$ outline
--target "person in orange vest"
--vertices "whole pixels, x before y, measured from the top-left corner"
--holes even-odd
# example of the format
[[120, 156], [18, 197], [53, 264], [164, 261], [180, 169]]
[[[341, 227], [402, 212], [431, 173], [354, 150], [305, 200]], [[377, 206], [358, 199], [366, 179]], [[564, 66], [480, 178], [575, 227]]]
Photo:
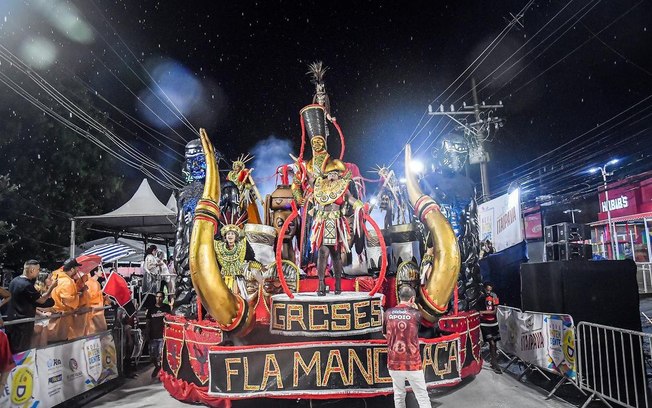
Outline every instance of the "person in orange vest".
[[103, 294], [101, 284], [99, 283], [97, 273], [90, 277], [89, 278], [86, 283], [88, 298], [88, 306], [93, 309], [92, 311], [87, 314], [86, 330], [84, 334], [88, 335], [108, 330], [107, 329], [107, 325], [104, 314], [104, 310], [94, 310], [95, 309], [101, 308], [108, 304], [108, 297]]
[[[67, 313], [63, 317], [51, 319], [48, 328], [48, 342], [70, 340], [84, 335], [85, 319], [85, 315], [73, 314], [75, 312], [80, 312], [80, 295], [87, 290], [85, 286], [80, 290], [74, 280], [74, 277], [78, 275], [78, 267], [82, 265], [72, 258], [67, 260], [61, 268], [53, 271], [53, 280], [59, 283], [52, 293], [52, 298], [56, 304], [52, 309], [54, 313]], [[83, 324], [78, 321], [83, 319]]]

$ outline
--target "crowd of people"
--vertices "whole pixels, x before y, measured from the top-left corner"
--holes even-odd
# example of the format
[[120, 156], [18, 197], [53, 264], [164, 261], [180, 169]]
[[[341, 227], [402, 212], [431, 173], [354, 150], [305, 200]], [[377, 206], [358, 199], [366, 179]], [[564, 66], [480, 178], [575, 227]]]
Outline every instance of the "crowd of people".
[[15, 354], [32, 348], [44, 346], [50, 343], [74, 339], [106, 330], [107, 326], [103, 309], [109, 302], [107, 297], [103, 294], [101, 286], [93, 272], [83, 273], [79, 272], [80, 263], [72, 257], [66, 261], [63, 266], [49, 274], [39, 276], [41, 269], [38, 260], [29, 260], [23, 264], [23, 274], [11, 280], [7, 290], [2, 294], [7, 305], [5, 329], [11, 352]]
[[[97, 274], [97, 268], [92, 272], [80, 271], [81, 264], [75, 257], [65, 261], [61, 267], [50, 273], [42, 271], [39, 261], [29, 260], [24, 263], [22, 274], [12, 279], [6, 288], [0, 287], [0, 309], [6, 320], [0, 319], [0, 390], [6, 382], [8, 374], [14, 366], [12, 355], [34, 348], [54, 343], [68, 341], [107, 330], [104, 308], [112, 302], [103, 292], [102, 283], [106, 280], [104, 274]], [[147, 255], [142, 267], [144, 285], [139, 289], [145, 294], [155, 294], [155, 299], [147, 308], [146, 327], [142, 335], [142, 341], [149, 341], [149, 354], [156, 368], [153, 377], [158, 373], [163, 339], [163, 316], [171, 311], [170, 305], [164, 303], [166, 296], [162, 289], [167, 289], [167, 295], [173, 297], [175, 279], [163, 257], [164, 253], [153, 245], [147, 248]], [[137, 344], [131, 331], [138, 331], [138, 321], [135, 315], [129, 316], [121, 309], [122, 313], [116, 313], [116, 324], [125, 329], [124, 341], [135, 351]], [[126, 361], [132, 356], [130, 351], [125, 359]]]

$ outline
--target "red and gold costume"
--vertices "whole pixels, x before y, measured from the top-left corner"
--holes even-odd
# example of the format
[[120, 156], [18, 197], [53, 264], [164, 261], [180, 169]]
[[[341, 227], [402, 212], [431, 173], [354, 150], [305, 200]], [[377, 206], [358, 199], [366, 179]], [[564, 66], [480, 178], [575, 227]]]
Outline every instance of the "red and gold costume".
[[314, 214], [311, 237], [311, 247], [313, 251], [317, 250], [323, 245], [334, 246], [337, 250], [341, 250], [343, 245], [345, 251], [349, 253], [349, 245], [351, 234], [351, 229], [347, 219], [342, 212], [342, 208], [349, 194], [349, 187], [350, 177], [346, 176], [333, 182], [323, 178], [318, 178], [315, 183], [315, 188], [313, 196], [314, 210]]

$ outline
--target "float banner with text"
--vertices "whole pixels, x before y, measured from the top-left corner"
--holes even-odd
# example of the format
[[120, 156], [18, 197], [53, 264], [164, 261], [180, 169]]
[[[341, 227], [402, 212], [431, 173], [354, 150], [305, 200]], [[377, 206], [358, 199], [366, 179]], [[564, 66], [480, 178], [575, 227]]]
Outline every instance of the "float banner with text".
[[272, 296], [270, 333], [279, 334], [289, 336], [306, 336], [310, 337], [321, 336], [337, 337], [358, 335], [382, 331], [383, 317], [383, 295], [379, 293], [370, 298], [366, 293], [356, 292], [348, 292], [338, 296], [327, 296], [323, 297], [300, 295], [291, 300], [285, 294]]
[[575, 354], [575, 329], [572, 317], [566, 314], [552, 314], [532, 312], [523, 312], [518, 309], [503, 306], [499, 306], [497, 315], [501, 339], [498, 346], [508, 354], [517, 356], [522, 360], [538, 367], [572, 379], [576, 379]]
[[[358, 341], [334, 341], [280, 344], [265, 346], [260, 345], [240, 347], [218, 347], [209, 353], [210, 380], [209, 385], [209, 395], [229, 398], [246, 398], [284, 396], [289, 395], [298, 397], [317, 395], [324, 398], [330, 396], [382, 395], [392, 393], [392, 381], [387, 368], [387, 349], [385, 340], [362, 340]], [[459, 334], [423, 341], [420, 348], [426, 382], [429, 387], [455, 384], [460, 381], [461, 363], [459, 359]]]
[[483, 203], [478, 206], [478, 216], [481, 241], [490, 240], [496, 252], [498, 252], [524, 241], [524, 232], [521, 214], [520, 196], [519, 189], [517, 189], [511, 193], [505, 194], [487, 202]]
[[116, 350], [112, 334], [108, 331], [72, 341], [13, 355], [17, 366], [10, 373], [6, 388], [9, 392], [0, 397], [0, 407], [29, 407], [48, 408], [62, 403], [118, 376], [116, 361]]

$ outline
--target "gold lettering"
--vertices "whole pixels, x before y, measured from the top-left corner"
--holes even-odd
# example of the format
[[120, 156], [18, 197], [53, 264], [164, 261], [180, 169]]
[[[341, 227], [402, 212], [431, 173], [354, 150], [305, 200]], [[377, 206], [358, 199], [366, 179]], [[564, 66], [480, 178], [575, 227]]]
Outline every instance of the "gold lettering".
[[[325, 318], [328, 314], [328, 304], [309, 304], [309, 325], [311, 331], [323, 331], [328, 330], [328, 320]], [[322, 311], [323, 315], [324, 315], [323, 324], [318, 325], [314, 323], [314, 312], [318, 310]]]
[[[330, 350], [326, 367], [323, 381], [321, 386], [327, 386], [329, 378], [332, 373], [337, 373], [339, 374], [344, 385], [349, 385], [349, 384], [343, 365], [343, 363], [340, 352], [339, 350]], [[337, 359], [337, 366], [333, 366], [333, 362]]]
[[442, 377], [446, 374], [450, 373], [451, 370], [449, 365], [446, 361], [443, 365], [443, 369], [439, 367], [439, 353], [443, 348], [444, 352], [448, 351], [448, 341], [443, 343], [438, 343], [435, 348], [434, 357], [436, 364], [434, 365], [435, 369], [435, 375]]
[[382, 326], [382, 310], [381, 303], [379, 299], [373, 299], [371, 303], [371, 326], [374, 327], [378, 327]]
[[362, 301], [353, 303], [354, 313], [354, 329], [360, 329], [369, 328], [371, 324], [368, 322], [360, 322], [361, 319], [364, 319], [367, 315], [367, 313], [358, 311], [360, 308], [369, 305], [369, 301]]
[[[346, 331], [351, 330], [351, 326], [350, 315], [346, 314], [340, 314], [339, 311], [350, 311], [350, 303], [343, 303], [341, 304], [334, 304], [331, 306], [332, 312], [331, 330]], [[346, 322], [343, 324], [339, 324], [334, 320], [343, 320]]]
[[455, 363], [456, 371], [459, 372], [459, 367], [458, 346], [458, 342], [454, 340], [451, 344], [451, 346], [449, 358], [449, 366], [450, 368], [449, 373], [452, 369], [452, 362], [454, 361]]
[[436, 365], [433, 360], [432, 353], [432, 344], [426, 344], [424, 345], [423, 356], [423, 361], [422, 365], [424, 370], [428, 367], [430, 367], [436, 373], [437, 369]]
[[275, 301], [272, 305], [272, 309], [271, 313], [272, 319], [272, 329], [279, 330], [285, 330], [285, 316], [280, 315], [278, 311], [284, 308], [286, 304], [280, 303], [275, 303]]
[[320, 372], [321, 363], [320, 352], [315, 350], [309, 364], [307, 366], [305, 363], [299, 352], [295, 351], [294, 356], [293, 386], [298, 387], [299, 367], [300, 365], [305, 375], [309, 375], [310, 372], [314, 367], [315, 371], [316, 383], [317, 385], [321, 384], [321, 370]]
[[[303, 320], [303, 306], [298, 304], [287, 304], [287, 330], [293, 330], [292, 326], [292, 322], [294, 321], [298, 322], [301, 327], [304, 331], [307, 330], [305, 324]], [[292, 312], [299, 312], [295, 314]]]
[[244, 365], [243, 363], [244, 371], [244, 383], [243, 387], [245, 391], [256, 391], [260, 390], [260, 387], [256, 385], [250, 385], [249, 382], [249, 374], [248, 357], [243, 357], [243, 359]]
[[373, 363], [372, 352], [371, 348], [366, 348], [366, 368], [365, 368], [356, 351], [353, 347], [348, 350], [348, 376], [350, 384], [352, 384], [354, 380], [354, 376], [353, 372], [354, 366], [354, 361], [357, 366], [366, 382], [370, 385], [374, 384], [373, 383]]
[[231, 379], [231, 375], [236, 375], [240, 372], [236, 369], [231, 369], [231, 364], [241, 363], [241, 359], [239, 358], [226, 358], [225, 360], [225, 364], [227, 379], [227, 391], [231, 391], [232, 389]]
[[[382, 377], [380, 373], [380, 368], [381, 354], [387, 354], [387, 347], [377, 347], [373, 349], [374, 357], [374, 377], [375, 383], [392, 383], [392, 377]], [[387, 367], [387, 358], [385, 355], [383, 367]]]
[[[280, 368], [278, 363], [274, 354], [266, 354], [265, 359], [264, 367], [264, 371], [261, 383], [261, 389], [266, 389], [267, 384], [269, 380], [269, 377], [276, 377], [276, 381], [277, 389], [283, 389], [283, 385], [282, 380]], [[271, 365], [275, 366], [271, 369]]]

